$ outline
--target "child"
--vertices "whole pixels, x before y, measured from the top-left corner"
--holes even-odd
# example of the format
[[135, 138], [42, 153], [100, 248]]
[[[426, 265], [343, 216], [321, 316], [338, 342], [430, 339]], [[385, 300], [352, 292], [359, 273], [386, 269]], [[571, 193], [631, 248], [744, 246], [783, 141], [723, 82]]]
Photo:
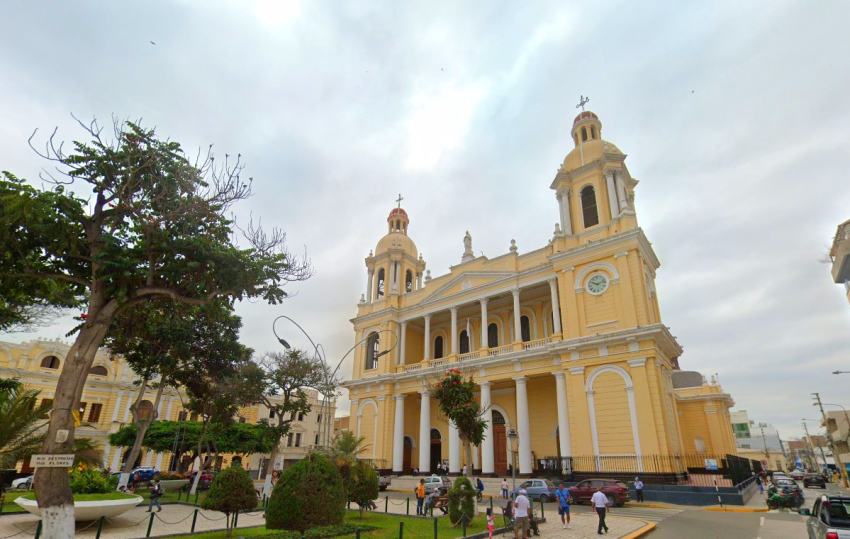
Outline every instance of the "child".
[[491, 508], [487, 508], [486, 512], [487, 520], [487, 527], [489, 531], [489, 538], [492, 539], [494, 532], [494, 524], [495, 520], [493, 516]]

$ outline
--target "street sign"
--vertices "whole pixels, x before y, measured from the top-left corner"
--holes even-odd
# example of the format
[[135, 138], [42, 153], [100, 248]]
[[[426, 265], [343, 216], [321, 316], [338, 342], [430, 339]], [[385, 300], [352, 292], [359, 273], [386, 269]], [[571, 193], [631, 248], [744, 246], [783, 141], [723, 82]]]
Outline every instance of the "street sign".
[[717, 460], [715, 459], [704, 459], [705, 461], [705, 469], [708, 470], [718, 470]]
[[73, 467], [74, 459], [74, 454], [37, 454], [31, 456], [30, 465], [35, 468], [68, 468]]

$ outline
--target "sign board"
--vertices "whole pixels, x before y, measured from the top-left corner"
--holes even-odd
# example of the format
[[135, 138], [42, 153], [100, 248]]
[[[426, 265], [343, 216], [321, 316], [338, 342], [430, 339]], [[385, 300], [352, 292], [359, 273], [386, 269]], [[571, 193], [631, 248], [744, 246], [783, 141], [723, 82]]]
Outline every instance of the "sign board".
[[715, 459], [704, 459], [705, 461], [705, 469], [708, 470], [718, 470], [717, 460]]
[[50, 468], [61, 467], [68, 468], [73, 467], [74, 459], [74, 454], [37, 454], [31, 456], [30, 465], [35, 468]]

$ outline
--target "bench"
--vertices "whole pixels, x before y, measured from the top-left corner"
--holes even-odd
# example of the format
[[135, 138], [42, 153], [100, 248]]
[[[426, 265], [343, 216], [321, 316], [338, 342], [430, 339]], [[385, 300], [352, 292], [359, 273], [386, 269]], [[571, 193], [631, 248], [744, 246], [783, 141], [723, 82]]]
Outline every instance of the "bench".
[[439, 496], [436, 500], [431, 509], [437, 509], [441, 510], [444, 514], [448, 512], [447, 508], [448, 502], [448, 496]]

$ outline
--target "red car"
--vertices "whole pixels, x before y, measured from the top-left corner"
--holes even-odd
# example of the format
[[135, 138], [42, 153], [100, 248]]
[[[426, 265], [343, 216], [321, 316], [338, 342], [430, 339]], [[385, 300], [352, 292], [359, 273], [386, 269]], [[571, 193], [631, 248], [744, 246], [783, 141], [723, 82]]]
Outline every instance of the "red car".
[[630, 501], [630, 494], [627, 485], [618, 481], [607, 479], [590, 479], [581, 482], [574, 486], [568, 488], [569, 492], [576, 503], [589, 502], [593, 494], [601, 487], [611, 506], [623, 506], [625, 502]]

